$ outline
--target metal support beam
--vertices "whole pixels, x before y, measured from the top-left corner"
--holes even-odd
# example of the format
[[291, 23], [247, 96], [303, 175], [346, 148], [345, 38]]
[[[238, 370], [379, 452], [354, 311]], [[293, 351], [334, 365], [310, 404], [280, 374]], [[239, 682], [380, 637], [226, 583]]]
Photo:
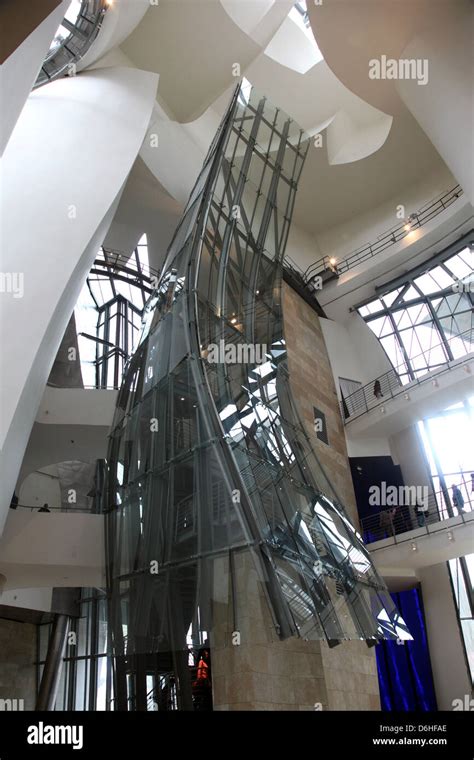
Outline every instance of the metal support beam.
[[56, 615], [53, 624], [52, 633], [49, 642], [48, 649], [37, 700], [36, 710], [41, 711], [50, 711], [54, 710], [59, 682], [63, 663], [63, 659], [69, 623], [69, 618], [65, 615]]

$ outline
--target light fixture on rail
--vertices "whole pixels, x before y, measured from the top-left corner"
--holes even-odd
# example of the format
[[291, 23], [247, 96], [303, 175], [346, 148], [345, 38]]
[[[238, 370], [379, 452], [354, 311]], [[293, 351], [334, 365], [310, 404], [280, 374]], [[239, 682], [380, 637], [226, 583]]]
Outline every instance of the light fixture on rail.
[[412, 213], [414, 214], [409, 215], [405, 222], [404, 229], [406, 232], [410, 232], [412, 229], [413, 225], [417, 220], [418, 222], [418, 218], [416, 213]]

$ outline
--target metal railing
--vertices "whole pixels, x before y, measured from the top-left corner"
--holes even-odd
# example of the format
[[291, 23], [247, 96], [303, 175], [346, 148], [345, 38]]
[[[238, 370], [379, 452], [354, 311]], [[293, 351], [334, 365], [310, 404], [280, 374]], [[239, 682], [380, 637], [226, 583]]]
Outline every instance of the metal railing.
[[159, 276], [159, 271], [147, 265], [140, 263], [140, 270], [135, 267], [131, 254], [102, 246], [90, 271], [99, 274], [103, 273], [113, 277], [125, 275], [127, 282], [133, 285], [139, 285], [150, 294], [157, 284]]
[[43, 509], [43, 505], [38, 504], [36, 505], [30, 505], [18, 504], [15, 506], [11, 506], [10, 509], [15, 510], [19, 509], [23, 510], [27, 510], [31, 512], [40, 512], [48, 513], [57, 512], [98, 514], [96, 507], [93, 502], [89, 507], [85, 506], [61, 505], [52, 505], [47, 502], [47, 510]]
[[[444, 363], [432, 369], [427, 368], [422, 375], [411, 380], [407, 383], [403, 384], [400, 377], [408, 375], [405, 364], [390, 370], [372, 380], [347, 396], [342, 398], [340, 402], [341, 412], [345, 425], [373, 409], [382, 406], [388, 399], [397, 397], [402, 394], [408, 394], [410, 389], [430, 381], [435, 381], [438, 376], [469, 362], [474, 358], [472, 350], [464, 356], [453, 360], [446, 359]], [[439, 347], [444, 349], [445, 345], [458, 340], [467, 340], [472, 346], [474, 339], [473, 328], [471, 328], [463, 332], [451, 337], [444, 342], [431, 346], [429, 350]], [[427, 352], [423, 352], [409, 360], [415, 363], [417, 358], [425, 356]]]
[[416, 539], [405, 534], [421, 528], [428, 534], [439, 532], [431, 526], [439, 525], [440, 531], [445, 529], [444, 522], [452, 518], [459, 518], [463, 524], [472, 521], [473, 517], [467, 517], [474, 512], [474, 495], [470, 490], [471, 482], [467, 481], [463, 473], [461, 473], [465, 485], [463, 489], [464, 503], [463, 507], [459, 508], [453, 505], [448, 493], [442, 490], [431, 493], [428, 498], [426, 511], [418, 511], [414, 505], [408, 504], [387, 508], [367, 517], [361, 518], [360, 522], [364, 543], [369, 544], [392, 537], [395, 543], [401, 543]]
[[461, 186], [457, 185], [432, 199], [417, 211], [410, 214], [408, 218], [380, 234], [375, 241], [363, 245], [345, 257], [342, 261], [335, 263], [332, 257], [324, 256], [309, 266], [304, 273], [304, 278], [308, 282], [324, 272], [331, 271], [338, 275], [342, 274], [377, 255], [403, 239], [414, 230], [421, 227], [442, 212], [458, 199], [463, 193]]

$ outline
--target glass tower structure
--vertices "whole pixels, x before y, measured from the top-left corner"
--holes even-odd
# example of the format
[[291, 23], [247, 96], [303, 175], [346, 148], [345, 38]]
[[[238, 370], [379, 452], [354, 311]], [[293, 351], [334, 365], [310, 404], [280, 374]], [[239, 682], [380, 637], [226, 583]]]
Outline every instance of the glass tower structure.
[[107, 503], [107, 553], [111, 640], [115, 664], [115, 696], [117, 709], [146, 709], [147, 694], [136, 689], [153, 672], [163, 688], [176, 690], [178, 707], [192, 709], [189, 681], [189, 648], [231, 645], [237, 622], [247, 603], [242, 567], [251, 565], [257, 572], [260, 591], [269, 611], [274, 639], [294, 636], [328, 640], [332, 645], [344, 639], [411, 638], [349, 517], [315, 453], [294, 405], [289, 379], [282, 312], [282, 264], [298, 182], [310, 141], [295, 122], [246, 85], [238, 86], [215, 137], [170, 246], [157, 287], [146, 305], [141, 342], [128, 367], [119, 396], [110, 440]]

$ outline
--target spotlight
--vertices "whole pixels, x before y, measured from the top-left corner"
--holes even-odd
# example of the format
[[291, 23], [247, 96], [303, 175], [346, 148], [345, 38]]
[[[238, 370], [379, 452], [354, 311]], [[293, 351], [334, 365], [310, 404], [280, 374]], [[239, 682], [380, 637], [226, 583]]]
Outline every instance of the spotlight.
[[381, 413], [384, 414], [386, 410], [384, 406], [381, 406], [380, 409]]
[[453, 531], [448, 531], [447, 535], [448, 539], [450, 542], [454, 541], [454, 536], [452, 532]]
[[418, 548], [416, 543], [414, 542], [412, 542], [411, 547], [412, 551], [414, 552], [418, 551]]
[[336, 264], [336, 258], [332, 257], [329, 260], [329, 262], [331, 266], [335, 266]]
[[404, 396], [405, 400], [410, 400], [410, 395], [407, 393], [405, 393]]
[[237, 319], [234, 315], [234, 317], [232, 317], [230, 321], [232, 325], [237, 323]]
[[404, 225], [404, 229], [407, 233], [408, 232], [411, 230], [411, 224], [412, 223], [408, 222]]

